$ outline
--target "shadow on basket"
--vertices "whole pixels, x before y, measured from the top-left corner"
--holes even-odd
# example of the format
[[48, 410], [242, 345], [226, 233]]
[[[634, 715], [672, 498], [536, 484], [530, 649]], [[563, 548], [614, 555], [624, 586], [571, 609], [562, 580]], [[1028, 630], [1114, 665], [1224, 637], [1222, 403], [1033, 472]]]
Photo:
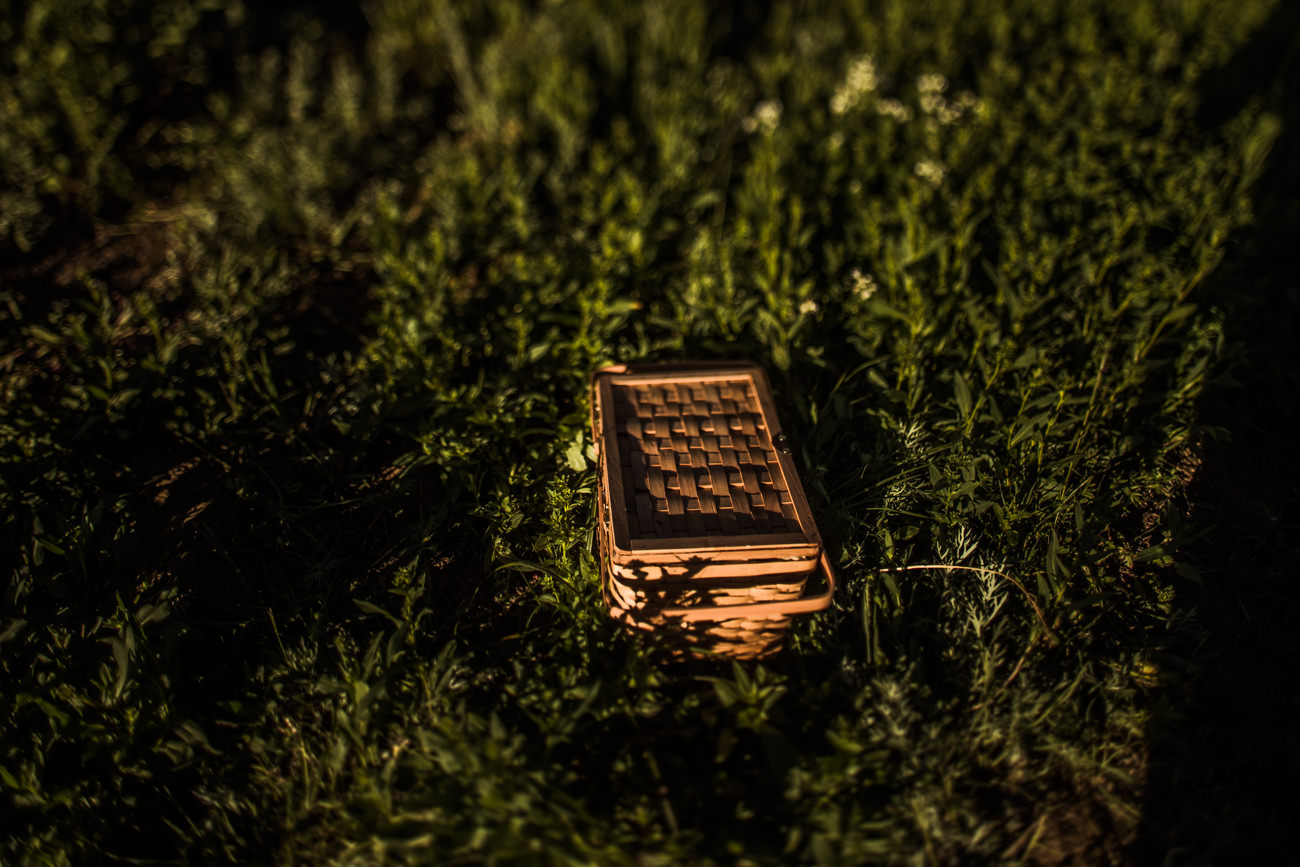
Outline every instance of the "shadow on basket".
[[[633, 629], [661, 635], [675, 654], [749, 659], [770, 655], [781, 649], [793, 616], [828, 608], [835, 588], [833, 574], [772, 403], [770, 387], [762, 368], [746, 363], [605, 368], [591, 376], [592, 429], [599, 460], [598, 520], [603, 598], [612, 615]], [[825, 591], [805, 596], [809, 578], [820, 568], [826, 579]]]

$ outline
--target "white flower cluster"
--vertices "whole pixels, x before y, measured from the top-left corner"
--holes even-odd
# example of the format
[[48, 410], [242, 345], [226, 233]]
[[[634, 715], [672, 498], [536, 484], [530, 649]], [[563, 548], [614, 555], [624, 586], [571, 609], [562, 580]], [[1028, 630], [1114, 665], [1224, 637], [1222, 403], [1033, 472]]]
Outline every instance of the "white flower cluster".
[[919, 76], [916, 82], [922, 108], [926, 113], [934, 113], [935, 109], [943, 100], [942, 94], [948, 89], [948, 82], [946, 77], [938, 73], [929, 73]]
[[854, 295], [859, 301], [866, 302], [873, 296], [878, 289], [878, 285], [872, 275], [854, 267], [850, 274], [850, 288]]
[[817, 312], [819, 306], [814, 299], [808, 298], [801, 302], [798, 309], [800, 314], [805, 315], [810, 315]]
[[905, 123], [912, 119], [913, 114], [911, 109], [900, 101], [892, 98], [880, 99], [876, 104], [876, 109], [878, 113], [884, 116], [889, 117], [900, 123]]
[[741, 122], [743, 130], [748, 134], [760, 130], [765, 134], [772, 134], [778, 126], [783, 113], [783, 104], [777, 99], [768, 99], [760, 102], [755, 106], [753, 112]]
[[925, 159], [917, 162], [914, 167], [914, 173], [919, 177], [937, 187], [942, 181], [946, 172], [946, 168], [942, 163], [932, 160]]
[[875, 91], [880, 82], [874, 60], [869, 54], [862, 54], [850, 64], [845, 80], [837, 86], [830, 102], [831, 111], [840, 116], [860, 104], [866, 96]]
[[983, 108], [983, 102], [971, 92], [963, 91], [950, 101], [944, 95], [948, 88], [948, 81], [942, 74], [930, 73], [919, 76], [916, 82], [922, 111], [926, 114], [937, 118], [942, 125], [950, 125], [956, 123], [968, 112], [980, 112]]
[[[872, 105], [878, 115], [900, 124], [907, 124], [919, 113], [932, 154], [936, 151], [940, 127], [954, 125], [970, 114], [986, 115], [985, 103], [972, 92], [964, 90], [949, 96], [950, 82], [943, 74], [935, 72], [925, 73], [916, 78], [916, 103], [909, 104], [895, 97], [882, 94], [868, 102], [867, 97], [881, 87], [882, 79], [870, 54], [861, 54], [850, 63], [844, 80], [837, 85], [830, 101], [831, 112], [836, 115], [843, 115], [859, 106]], [[942, 185], [948, 168], [935, 156], [919, 159], [913, 166], [914, 175], [935, 187]], [[844, 144], [844, 134], [836, 129], [828, 140], [831, 151], [839, 150]], [[863, 297], [868, 297], [875, 287], [862, 286]]]

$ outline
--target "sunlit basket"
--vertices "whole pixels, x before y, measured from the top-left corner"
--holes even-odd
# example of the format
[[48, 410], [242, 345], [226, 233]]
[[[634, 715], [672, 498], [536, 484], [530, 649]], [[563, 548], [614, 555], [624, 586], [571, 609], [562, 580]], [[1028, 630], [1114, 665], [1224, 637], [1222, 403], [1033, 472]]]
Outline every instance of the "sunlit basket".
[[[779, 651], [794, 615], [826, 609], [834, 591], [834, 577], [777, 418], [765, 373], [755, 364], [727, 363], [604, 368], [591, 377], [592, 430], [599, 457], [598, 526], [603, 596], [612, 616], [634, 629], [659, 633], [689, 652], [751, 659]], [[810, 596], [804, 591], [820, 565], [827, 588]]]

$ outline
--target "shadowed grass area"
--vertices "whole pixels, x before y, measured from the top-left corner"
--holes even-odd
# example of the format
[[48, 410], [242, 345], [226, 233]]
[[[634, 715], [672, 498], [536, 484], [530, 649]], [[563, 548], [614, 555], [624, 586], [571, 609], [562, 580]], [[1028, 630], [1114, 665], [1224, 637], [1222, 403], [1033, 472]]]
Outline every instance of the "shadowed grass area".
[[[1293, 142], [1294, 16], [1273, 2], [919, 3], [694, 4], [370, 2], [345, 15], [297, 5], [273, 13], [235, 1], [0, 3], [0, 541], [11, 554], [0, 615], [0, 856], [7, 862], [1039, 863], [1210, 862], [1281, 852], [1281, 806], [1236, 803], [1265, 765], [1296, 769], [1294, 735], [1233, 716], [1238, 669], [1261, 672], [1243, 688], [1260, 720], [1282, 720], [1296, 711], [1287, 564], [1295, 498], [1271, 485], [1295, 468], [1278, 425], [1293, 409], [1292, 343], [1294, 168], [1274, 141]], [[749, 357], [767, 366], [817, 517], [844, 578], [834, 611], [799, 623], [786, 654], [762, 665], [661, 664], [654, 647], [615, 628], [598, 601], [585, 377], [604, 362]], [[1289, 408], [1278, 416], [1233, 408], [1229, 371]], [[1257, 643], [1236, 655], [1220, 652], [1254, 622]], [[1236, 538], [1269, 540], [1267, 557], [1245, 558]], [[1012, 576], [913, 567], [928, 564], [976, 566]], [[1221, 746], [1263, 734], [1265, 753]]]

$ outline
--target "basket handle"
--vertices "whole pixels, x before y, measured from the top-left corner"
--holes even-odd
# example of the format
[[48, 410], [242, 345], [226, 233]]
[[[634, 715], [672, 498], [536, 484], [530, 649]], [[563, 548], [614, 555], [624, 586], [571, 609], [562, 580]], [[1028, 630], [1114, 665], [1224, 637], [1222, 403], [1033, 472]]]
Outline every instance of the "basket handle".
[[[826, 578], [827, 588], [817, 595], [785, 601], [746, 603], [727, 605], [705, 605], [689, 607], [660, 609], [655, 613], [669, 617], [676, 617], [686, 622], [730, 619], [735, 617], [762, 618], [816, 612], [828, 608], [835, 590], [835, 574], [825, 550], [820, 555], [819, 564]], [[601, 573], [602, 583], [602, 595], [613, 616], [625, 620], [634, 616], [634, 612], [617, 604], [609, 590], [610, 572], [606, 565], [602, 563]]]

